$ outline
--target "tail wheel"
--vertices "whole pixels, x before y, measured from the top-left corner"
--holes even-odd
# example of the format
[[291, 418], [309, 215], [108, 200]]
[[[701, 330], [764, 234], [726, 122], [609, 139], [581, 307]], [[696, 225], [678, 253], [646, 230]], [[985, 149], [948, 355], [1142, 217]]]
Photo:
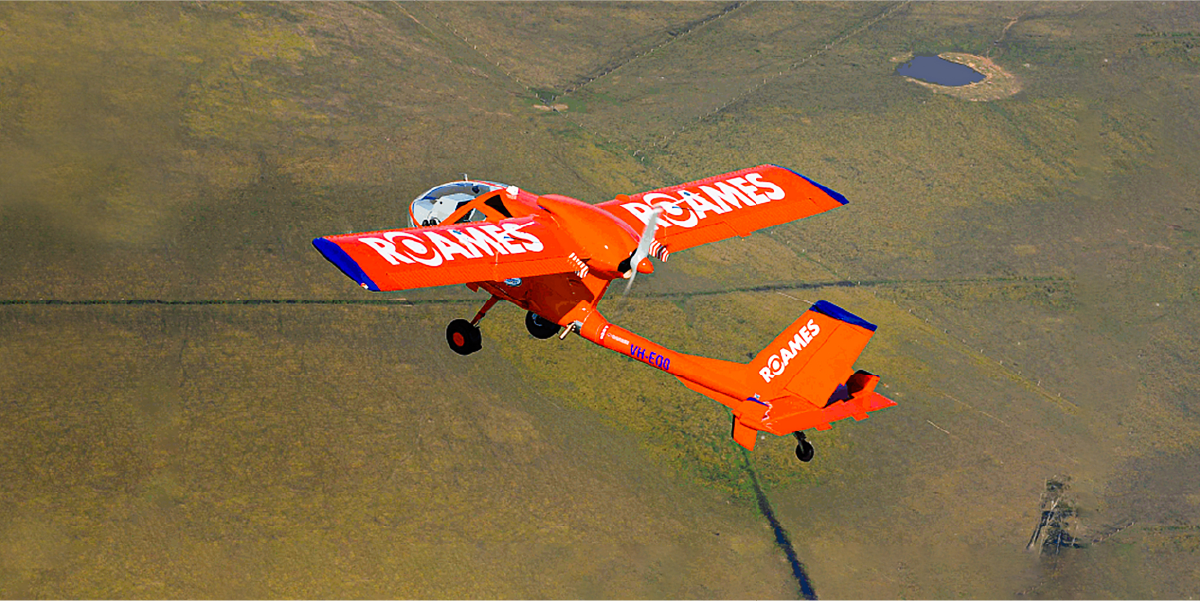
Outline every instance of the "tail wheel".
[[482, 336], [479, 328], [464, 319], [455, 319], [448, 325], [446, 334], [448, 344], [453, 351], [461, 355], [468, 355], [482, 349]]
[[548, 339], [559, 333], [561, 326], [539, 315], [528, 311], [525, 320], [525, 324], [528, 331], [532, 336], [538, 339]]
[[815, 454], [815, 448], [806, 440], [800, 440], [800, 441], [796, 448], [796, 457], [802, 462], [808, 462], [812, 460]]
[[795, 452], [797, 458], [802, 462], [808, 462], [813, 459], [815, 452], [814, 447], [807, 440], [803, 431], [797, 431], [793, 433], [798, 443]]

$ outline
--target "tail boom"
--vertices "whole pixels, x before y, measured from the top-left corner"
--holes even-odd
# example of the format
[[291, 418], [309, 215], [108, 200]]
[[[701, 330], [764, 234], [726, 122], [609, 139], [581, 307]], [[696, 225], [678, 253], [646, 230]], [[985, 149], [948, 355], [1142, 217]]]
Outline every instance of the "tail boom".
[[739, 385], [741, 378], [722, 375], [722, 371], [727, 371], [731, 368], [736, 369], [739, 376], [746, 371], [745, 365], [694, 356], [676, 352], [609, 322], [593, 311], [579, 328], [580, 336], [603, 347], [645, 363], [679, 378], [688, 386], [731, 408], [746, 398]]

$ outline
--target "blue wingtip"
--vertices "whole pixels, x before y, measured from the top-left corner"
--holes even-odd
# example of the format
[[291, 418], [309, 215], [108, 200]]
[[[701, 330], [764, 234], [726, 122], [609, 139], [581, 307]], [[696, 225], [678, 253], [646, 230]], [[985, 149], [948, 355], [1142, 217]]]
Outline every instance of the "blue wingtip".
[[370, 291], [379, 291], [378, 287], [365, 273], [361, 268], [340, 246], [325, 238], [317, 238], [312, 241], [313, 246], [328, 260], [336, 266], [346, 275]]
[[842, 205], [848, 204], [848, 200], [841, 194], [831, 189], [816, 182], [800, 173], [788, 168], [777, 165], [772, 165], [784, 169], [785, 169], [806, 180], [826, 193]]
[[854, 325], [862, 327], [873, 332], [877, 329], [876, 325], [866, 321], [859, 317], [827, 301], [819, 300], [809, 309], [841, 321]]

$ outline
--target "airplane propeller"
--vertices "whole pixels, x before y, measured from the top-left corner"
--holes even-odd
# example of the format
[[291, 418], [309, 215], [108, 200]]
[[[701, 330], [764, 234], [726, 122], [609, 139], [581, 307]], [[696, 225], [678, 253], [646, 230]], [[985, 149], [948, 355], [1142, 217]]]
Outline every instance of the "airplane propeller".
[[670, 204], [664, 202], [654, 207], [650, 214], [636, 249], [628, 260], [630, 268], [624, 275], [628, 281], [623, 294], [627, 295], [637, 274], [637, 267], [641, 261], [649, 256], [650, 248], [654, 241], [657, 228], [658, 219], [661, 214]]

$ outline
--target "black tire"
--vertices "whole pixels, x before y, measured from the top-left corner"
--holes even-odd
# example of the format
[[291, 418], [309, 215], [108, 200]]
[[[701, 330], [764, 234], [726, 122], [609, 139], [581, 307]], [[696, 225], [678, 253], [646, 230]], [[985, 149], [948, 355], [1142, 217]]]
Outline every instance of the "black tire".
[[815, 454], [815, 448], [806, 440], [801, 440], [797, 446], [795, 451], [797, 459], [798, 459], [802, 462], [808, 462], [812, 460]]
[[544, 340], [552, 337], [558, 334], [562, 330], [561, 326], [542, 317], [532, 312], [527, 312], [525, 323], [528, 332], [535, 338]]
[[479, 328], [464, 319], [455, 319], [448, 325], [446, 334], [448, 344], [453, 351], [461, 355], [468, 355], [482, 349], [482, 336]]

